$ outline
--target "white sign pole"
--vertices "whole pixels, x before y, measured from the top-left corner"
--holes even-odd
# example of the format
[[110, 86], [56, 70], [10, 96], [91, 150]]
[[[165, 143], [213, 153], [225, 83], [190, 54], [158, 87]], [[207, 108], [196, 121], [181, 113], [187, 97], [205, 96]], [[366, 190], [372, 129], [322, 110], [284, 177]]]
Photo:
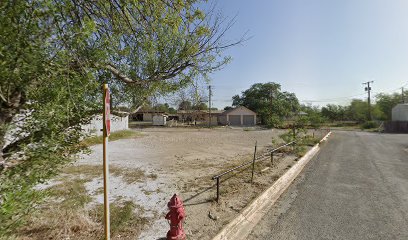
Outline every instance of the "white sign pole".
[[103, 112], [103, 175], [104, 179], [103, 183], [104, 187], [104, 231], [106, 240], [110, 240], [110, 220], [109, 199], [109, 166], [107, 150], [108, 148], [108, 140], [110, 128], [110, 123], [106, 123], [110, 121], [109, 117], [110, 111], [110, 97], [108, 85], [104, 83], [103, 88], [103, 107], [104, 105]]

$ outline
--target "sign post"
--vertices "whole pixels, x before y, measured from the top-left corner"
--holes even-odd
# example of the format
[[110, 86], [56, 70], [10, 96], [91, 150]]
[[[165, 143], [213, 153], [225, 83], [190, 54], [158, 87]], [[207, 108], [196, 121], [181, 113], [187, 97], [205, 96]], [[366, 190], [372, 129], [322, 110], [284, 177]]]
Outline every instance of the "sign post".
[[108, 146], [108, 138], [110, 134], [110, 95], [108, 85], [104, 83], [103, 88], [103, 107], [104, 105], [103, 112], [103, 173], [104, 179], [103, 183], [104, 187], [104, 231], [106, 240], [110, 240], [110, 221], [109, 200], [109, 190], [108, 186], [109, 180], [109, 166], [107, 150]]

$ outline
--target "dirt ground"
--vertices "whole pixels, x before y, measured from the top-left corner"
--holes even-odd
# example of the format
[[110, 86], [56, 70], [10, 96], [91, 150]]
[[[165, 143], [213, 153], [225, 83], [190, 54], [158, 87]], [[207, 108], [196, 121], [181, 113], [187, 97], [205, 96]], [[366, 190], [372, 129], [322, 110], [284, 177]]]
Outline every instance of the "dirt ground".
[[[219, 203], [215, 202], [216, 196], [215, 181], [211, 177], [227, 169], [253, 159], [255, 141], [257, 143], [257, 157], [273, 145], [271, 140], [275, 138], [274, 147], [280, 145], [279, 135], [287, 131], [274, 129], [265, 130], [259, 129], [234, 128], [196, 129], [182, 128], [147, 128], [134, 130], [142, 132], [142, 137], [120, 140], [109, 143], [109, 160], [111, 169], [110, 182], [110, 201], [132, 201], [137, 207], [137, 214], [146, 219], [140, 235], [134, 238], [151, 240], [158, 239], [164, 239], [169, 228], [168, 224], [164, 217], [167, 212], [167, 203], [173, 194], [178, 193], [185, 203], [186, 220], [184, 224], [188, 239], [210, 239], [241, 210], [297, 161], [297, 157], [289, 152], [289, 148], [283, 150], [289, 153], [280, 153], [275, 156], [273, 166], [268, 155], [264, 161], [256, 164], [254, 182], [250, 183], [251, 173], [250, 168], [228, 174], [221, 179], [221, 195]], [[81, 156], [74, 166], [79, 169], [102, 165], [102, 145], [91, 146], [91, 154]], [[89, 206], [103, 203], [102, 184], [102, 176], [92, 176], [85, 184], [86, 191], [93, 198]]]

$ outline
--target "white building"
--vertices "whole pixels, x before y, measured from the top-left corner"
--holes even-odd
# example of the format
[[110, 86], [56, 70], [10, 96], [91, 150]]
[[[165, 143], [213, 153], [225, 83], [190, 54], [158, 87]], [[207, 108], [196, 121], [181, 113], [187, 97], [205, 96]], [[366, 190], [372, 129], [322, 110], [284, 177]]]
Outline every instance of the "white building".
[[[82, 125], [82, 128], [87, 134], [99, 136], [103, 134], [104, 133], [100, 130], [103, 129], [103, 119], [102, 115], [95, 115], [88, 124]], [[111, 114], [110, 116], [111, 120], [111, 124], [110, 128], [112, 133], [113, 132], [123, 130], [127, 130], [128, 128], [128, 116], [123, 116], [125, 117], [118, 116]]]
[[392, 121], [408, 121], [408, 103], [403, 103], [405, 104], [399, 104], [395, 106], [392, 110]]
[[166, 125], [167, 116], [163, 114], [159, 115], [154, 115], [152, 119], [153, 125], [156, 126], [162, 126]]

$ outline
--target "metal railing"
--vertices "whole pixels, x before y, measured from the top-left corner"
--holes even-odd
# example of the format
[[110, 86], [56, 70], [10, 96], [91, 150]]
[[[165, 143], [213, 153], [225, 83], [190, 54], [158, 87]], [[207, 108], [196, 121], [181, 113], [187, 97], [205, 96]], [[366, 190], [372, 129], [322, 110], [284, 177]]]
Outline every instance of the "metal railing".
[[216, 199], [217, 203], [219, 202], [220, 190], [220, 181], [221, 177], [236, 170], [240, 169], [251, 164], [252, 164], [251, 184], [253, 182], [255, 163], [257, 161], [261, 161], [265, 160], [269, 155], [270, 157], [271, 163], [273, 166], [274, 156], [274, 152], [275, 152], [285, 147], [296, 144], [296, 140], [288, 143], [273, 149], [269, 150], [265, 153], [257, 157], [256, 158], [257, 145], [257, 141], [255, 144], [254, 156], [252, 161], [244, 163], [240, 165], [230, 169], [222, 173], [212, 177], [212, 180], [216, 180], [217, 190], [217, 195]]

